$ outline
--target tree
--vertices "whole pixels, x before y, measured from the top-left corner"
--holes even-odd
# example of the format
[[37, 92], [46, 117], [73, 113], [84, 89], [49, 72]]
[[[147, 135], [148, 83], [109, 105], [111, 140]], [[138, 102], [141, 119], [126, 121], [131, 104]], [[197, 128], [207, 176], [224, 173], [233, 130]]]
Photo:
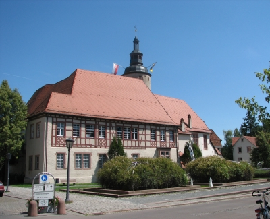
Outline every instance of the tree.
[[237, 128], [233, 130], [235, 131], [229, 130], [227, 131], [223, 130], [223, 132], [224, 138], [226, 143], [225, 144], [222, 148], [221, 151], [222, 155], [225, 159], [232, 160], [233, 160], [233, 150], [232, 141], [232, 137], [240, 137], [241, 135], [238, 129]]
[[262, 125], [258, 132], [256, 134], [256, 144], [258, 147], [254, 149], [251, 154], [251, 158], [252, 162], [256, 165], [258, 161], [263, 161], [263, 167], [269, 167], [270, 165], [269, 154], [270, 156], [270, 141], [269, 143], [270, 135], [269, 131], [270, 127], [270, 115], [268, 107], [270, 99], [270, 86], [268, 85], [270, 82], [270, 66], [269, 69], [264, 69], [263, 73], [257, 72], [255, 73], [257, 78], [261, 81], [260, 87], [263, 93], [267, 95], [265, 97], [266, 105], [264, 106], [259, 104], [255, 99], [255, 97], [249, 99], [245, 97], [244, 98], [240, 97], [239, 99], [235, 101], [239, 107], [249, 110], [253, 117], [254, 115]]
[[112, 143], [111, 141], [111, 143], [108, 154], [109, 158], [110, 159], [111, 159], [117, 156], [125, 156], [125, 154], [124, 149], [122, 144], [121, 139], [118, 138], [117, 140], [114, 136]]
[[251, 111], [247, 111], [246, 116], [244, 119], [244, 121], [241, 126], [240, 129], [242, 135], [244, 136], [248, 136], [255, 137], [259, 130], [260, 130], [260, 126], [256, 119], [255, 115], [253, 115]]
[[27, 121], [27, 107], [17, 89], [11, 90], [6, 80], [3, 80], [0, 87], [0, 169], [3, 175], [1, 176], [3, 177], [5, 170], [4, 166], [6, 158], [7, 153], [11, 153], [12, 157], [18, 157], [20, 151], [23, 143], [22, 132], [26, 129]]

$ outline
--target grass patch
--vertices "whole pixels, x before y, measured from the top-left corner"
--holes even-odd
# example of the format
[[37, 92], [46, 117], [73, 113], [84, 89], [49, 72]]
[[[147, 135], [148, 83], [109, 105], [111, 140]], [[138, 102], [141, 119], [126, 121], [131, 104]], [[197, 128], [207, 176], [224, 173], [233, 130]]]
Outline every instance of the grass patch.
[[263, 179], [270, 178], [270, 170], [260, 169], [255, 169], [254, 175], [254, 179]]

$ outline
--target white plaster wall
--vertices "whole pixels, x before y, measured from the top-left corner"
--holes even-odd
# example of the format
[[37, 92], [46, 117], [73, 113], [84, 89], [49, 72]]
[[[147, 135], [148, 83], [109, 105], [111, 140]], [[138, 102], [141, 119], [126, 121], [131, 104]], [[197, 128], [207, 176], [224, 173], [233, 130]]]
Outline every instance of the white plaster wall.
[[187, 141], [188, 143], [191, 139], [190, 135], [186, 135], [178, 134], [178, 152], [180, 152], [184, 153], [184, 148], [186, 144]]

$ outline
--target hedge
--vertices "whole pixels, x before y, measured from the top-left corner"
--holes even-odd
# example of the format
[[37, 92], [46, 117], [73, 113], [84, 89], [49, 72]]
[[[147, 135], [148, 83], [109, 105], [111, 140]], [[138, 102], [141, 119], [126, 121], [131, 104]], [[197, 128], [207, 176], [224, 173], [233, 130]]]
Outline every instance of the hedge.
[[103, 188], [116, 189], [127, 190], [150, 189], [167, 188], [172, 187], [185, 186], [187, 183], [187, 177], [185, 171], [176, 163], [166, 158], [138, 158], [135, 160], [131, 158], [123, 157], [118, 156], [106, 162], [103, 166], [98, 172], [98, 177], [99, 181]]
[[217, 156], [208, 156], [210, 157], [199, 158], [187, 164], [186, 169], [187, 173], [189, 173], [193, 180], [193, 181], [201, 183], [205, 183], [209, 182], [210, 176], [214, 183], [221, 183], [237, 181], [243, 181], [252, 180], [254, 173], [254, 168], [246, 162], [242, 161], [238, 163], [226, 160]]

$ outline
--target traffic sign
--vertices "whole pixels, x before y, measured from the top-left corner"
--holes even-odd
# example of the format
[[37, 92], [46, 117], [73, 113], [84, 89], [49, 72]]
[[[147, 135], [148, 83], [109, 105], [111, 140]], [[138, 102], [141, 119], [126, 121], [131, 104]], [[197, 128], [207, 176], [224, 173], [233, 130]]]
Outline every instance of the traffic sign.
[[54, 193], [55, 192], [51, 191], [46, 192], [48, 191], [44, 192], [46, 191], [42, 192], [35, 192], [34, 194], [34, 198], [35, 200], [46, 199], [53, 199], [54, 197]]
[[49, 176], [47, 175], [40, 175], [40, 183], [48, 183], [49, 181]]

